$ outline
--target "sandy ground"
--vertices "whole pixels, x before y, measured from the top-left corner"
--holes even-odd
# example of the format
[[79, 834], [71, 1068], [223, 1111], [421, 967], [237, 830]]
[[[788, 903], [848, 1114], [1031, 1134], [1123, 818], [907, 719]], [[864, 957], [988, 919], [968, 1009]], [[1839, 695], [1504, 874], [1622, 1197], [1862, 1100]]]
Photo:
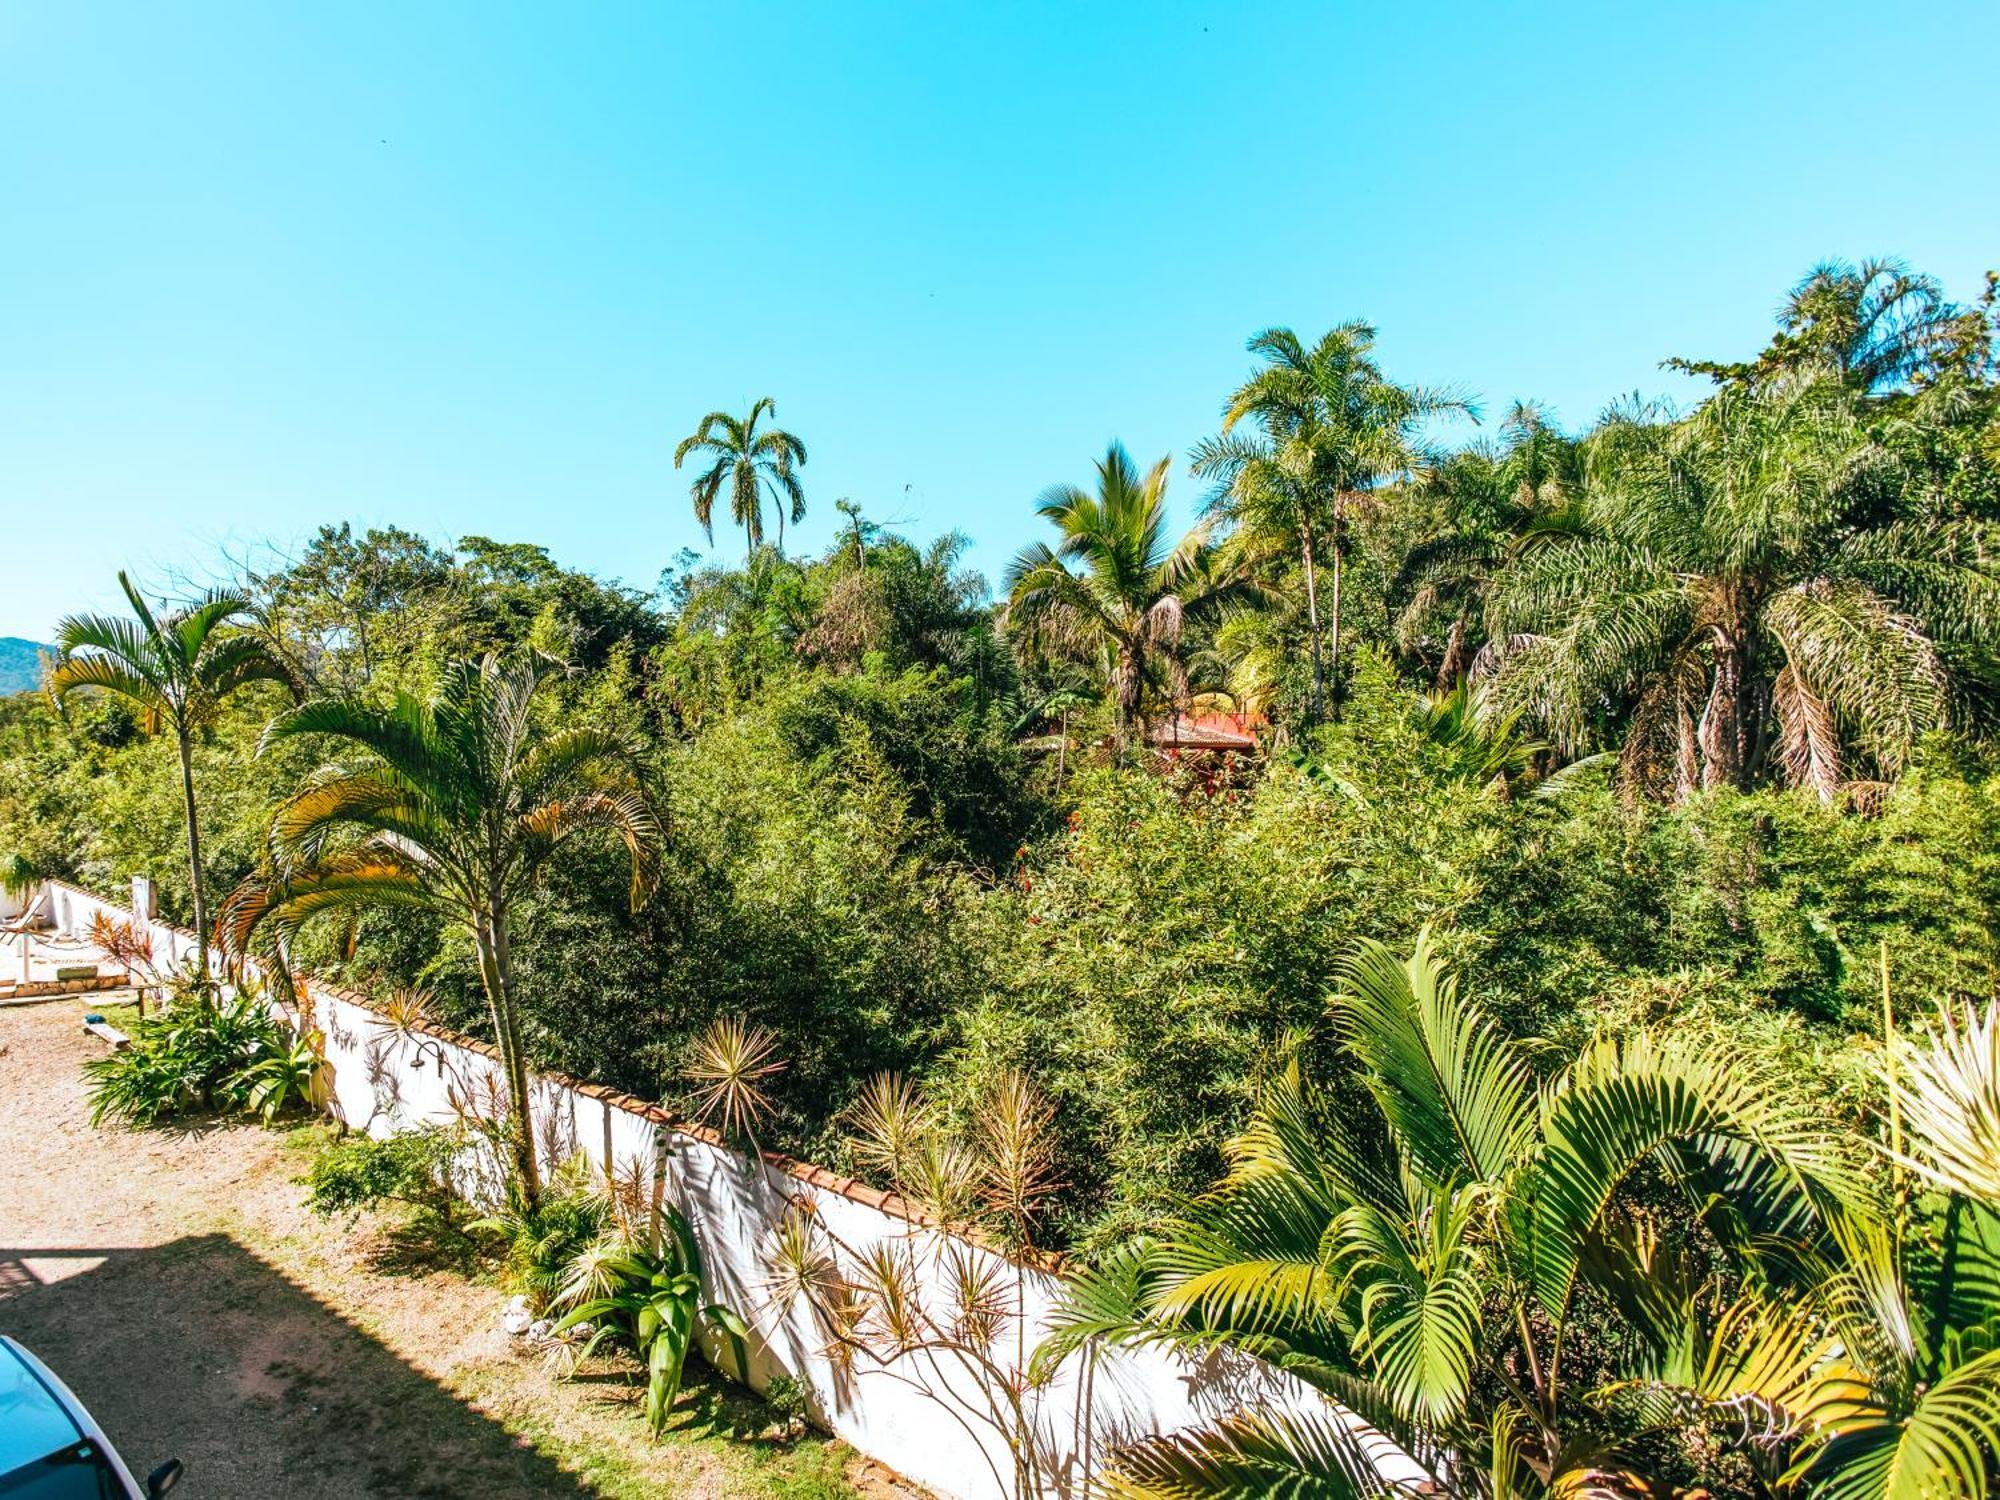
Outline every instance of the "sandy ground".
[[36, 1350], [90, 1406], [140, 1478], [163, 1457], [180, 1456], [189, 1470], [177, 1496], [315, 1500], [369, 1496], [783, 1496], [798, 1500], [908, 1493], [841, 1448], [731, 1437], [762, 1428], [763, 1408], [713, 1381], [695, 1383], [666, 1442], [648, 1443], [635, 1411], [636, 1392], [619, 1370], [563, 1382], [497, 1327], [503, 1292], [451, 1272], [393, 1273], [381, 1268], [390, 1242], [380, 1226], [349, 1230], [306, 1213], [296, 1184], [317, 1126], [274, 1131], [236, 1123], [170, 1131], [94, 1129], [86, 1121], [80, 1064], [105, 1049], [81, 1031], [81, 1000], [0, 1007], [0, 1328]]

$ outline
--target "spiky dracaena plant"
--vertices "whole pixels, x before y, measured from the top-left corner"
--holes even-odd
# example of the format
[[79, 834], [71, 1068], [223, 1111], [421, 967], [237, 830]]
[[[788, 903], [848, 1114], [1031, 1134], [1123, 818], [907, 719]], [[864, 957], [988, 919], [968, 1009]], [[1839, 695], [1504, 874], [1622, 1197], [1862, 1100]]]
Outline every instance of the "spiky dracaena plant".
[[1683, 797], [1702, 787], [1747, 785], [1771, 762], [1784, 780], [1832, 801], [1856, 753], [1893, 775], [1923, 732], [1948, 722], [1954, 693], [1947, 648], [1990, 645], [2000, 634], [2000, 581], [1989, 560], [1989, 540], [1976, 524], [1923, 522], [1899, 517], [1897, 466], [1868, 436], [1860, 400], [1835, 381], [1725, 388], [1688, 419], [1670, 424], [1617, 417], [1594, 435], [1583, 531], [1527, 552], [1502, 573], [1490, 597], [1485, 668], [1496, 672], [1492, 703], [1519, 712], [1569, 754], [1586, 750], [1610, 711], [1623, 710], [1621, 775], [1628, 786]]
[[740, 419], [720, 410], [709, 412], [675, 450], [674, 465], [678, 470], [690, 455], [700, 454], [708, 463], [695, 477], [690, 492], [695, 514], [712, 543], [715, 501], [727, 490], [732, 520], [745, 530], [748, 553], [753, 556], [764, 540], [763, 507], [767, 492], [776, 504], [777, 548], [780, 554], [787, 515], [794, 524], [804, 519], [805, 501], [798, 470], [808, 461], [805, 446], [794, 434], [774, 426], [760, 430], [760, 422], [768, 416], [775, 421], [775, 402], [764, 396]]
[[764, 1085], [788, 1066], [778, 1054], [778, 1040], [774, 1032], [731, 1016], [714, 1018], [693, 1041], [680, 1075], [694, 1089], [693, 1106], [696, 1119], [717, 1126], [729, 1139], [747, 1144], [753, 1155], [758, 1149], [755, 1130], [771, 1116], [775, 1107]]
[[544, 659], [525, 654], [449, 663], [427, 700], [401, 694], [389, 709], [340, 699], [309, 703], [277, 718], [263, 742], [319, 736], [355, 756], [328, 764], [277, 810], [270, 829], [271, 864], [232, 893], [223, 912], [224, 934], [239, 952], [266, 926], [287, 934], [318, 918], [400, 907], [431, 911], [462, 925], [472, 938], [507, 1085], [520, 1187], [530, 1206], [540, 1196], [528, 1073], [512, 964], [511, 921], [514, 906], [562, 842], [587, 831], [607, 831], [623, 843], [630, 862], [629, 901], [636, 911], [654, 890], [663, 829], [617, 738], [594, 728], [541, 733], [532, 706], [550, 667]]
[[1111, 667], [1109, 685], [1121, 733], [1142, 724], [1147, 685], [1154, 674], [1165, 673], [1168, 698], [1178, 707], [1186, 701], [1187, 687], [1180, 647], [1183, 621], [1189, 612], [1217, 606], [1248, 591], [1244, 579], [1216, 569], [1208, 523], [1199, 523], [1175, 540], [1170, 533], [1165, 491], [1171, 459], [1163, 458], [1142, 476], [1121, 444], [1113, 442], [1098, 465], [1095, 495], [1071, 485], [1056, 485], [1042, 494], [1037, 509], [1062, 534], [1055, 548], [1036, 542], [1015, 556], [1005, 576], [1010, 625], [1018, 636], [1045, 629], [1082, 651], [1100, 652]]
[[173, 734], [181, 776], [193, 922], [198, 938], [194, 956], [199, 983], [207, 987], [210, 937], [192, 756], [195, 739], [232, 693], [255, 681], [277, 682], [296, 692], [295, 675], [265, 639], [228, 627], [254, 613], [248, 596], [229, 590], [214, 591], [184, 608], [156, 614], [123, 571], [117, 579], [133, 610], [133, 620], [95, 615], [66, 617], [57, 628], [57, 658], [47, 678], [46, 691], [58, 702], [79, 690], [96, 689], [124, 699], [136, 708], [143, 731]]
[[1011, 1456], [1007, 1470], [988, 1458], [994, 1487], [1021, 1500], [1068, 1492], [1043, 1460], [1039, 1407], [1045, 1378], [1030, 1357], [1025, 1261], [1036, 1256], [1033, 1236], [1055, 1190], [1053, 1106], [1025, 1076], [1005, 1070], [993, 1078], [974, 1106], [967, 1130], [954, 1130], [940, 1105], [895, 1073], [877, 1074], [866, 1084], [848, 1114], [855, 1156], [882, 1176], [910, 1203], [939, 1225], [1003, 1239], [1013, 1258], [957, 1237], [919, 1229], [860, 1248], [845, 1242], [808, 1195], [800, 1195], [765, 1246], [767, 1314], [781, 1318], [802, 1306], [836, 1364], [898, 1381], [937, 1404], [953, 1422], [993, 1433]]
[[[1160, 1235], [1076, 1279], [1050, 1357], [1089, 1340], [1236, 1345], [1274, 1360], [1343, 1405], [1320, 1420], [1253, 1412], [1208, 1430], [1132, 1448], [1117, 1465], [1111, 1490], [1129, 1497], [1398, 1494], [1361, 1419], [1394, 1437], [1445, 1492], [1477, 1496], [1649, 1494], [1648, 1447], [1705, 1417], [1731, 1429], [1772, 1483], [1842, 1471], [1846, 1435], [1908, 1433], [1896, 1409], [1870, 1395], [1864, 1344], [1895, 1317], [1828, 1273], [1854, 1228], [1884, 1222], [1853, 1150], [1753, 1064], [1670, 1038], [1598, 1042], [1538, 1091], [1522, 1052], [1467, 1003], [1422, 939], [1407, 961], [1370, 944], [1346, 968], [1334, 1020], [1378, 1110], [1374, 1120], [1323, 1099], [1292, 1062], [1270, 1086], [1250, 1128], [1233, 1146], [1229, 1178]], [[1912, 1477], [1889, 1491], [1829, 1489], [1840, 1496], [1945, 1494], [1968, 1477], [1962, 1456], [1991, 1423], [1943, 1402], [1952, 1441], [1898, 1447]], [[1683, 1193], [1690, 1228], [1664, 1235], [1627, 1186], [1641, 1177]]]

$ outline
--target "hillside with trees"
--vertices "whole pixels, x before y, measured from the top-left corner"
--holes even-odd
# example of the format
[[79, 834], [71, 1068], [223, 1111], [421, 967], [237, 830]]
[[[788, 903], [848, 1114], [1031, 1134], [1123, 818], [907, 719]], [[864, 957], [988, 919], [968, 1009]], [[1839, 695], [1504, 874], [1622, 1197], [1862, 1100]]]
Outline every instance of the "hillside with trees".
[[[1727, 1058], [1856, 1143], [1886, 1140], [1885, 1048], [2000, 997], [2000, 398], [1995, 289], [1964, 307], [1919, 273], [1889, 262], [1822, 265], [1788, 293], [1767, 343], [1674, 360], [1714, 386], [1687, 411], [1623, 399], [1574, 432], [1537, 407], [1400, 384], [1366, 324], [1255, 333], [1242, 382], [1183, 454], [1086, 452], [1021, 507], [1031, 536], [995, 589], [963, 566], [964, 538], [912, 541], [852, 505], [822, 556], [783, 550], [813, 495], [805, 446], [765, 402], [696, 422], [661, 483], [746, 545], [743, 563], [677, 563], [652, 596], [560, 567], [540, 545], [328, 524], [286, 565], [163, 621], [162, 646], [70, 621], [61, 694], [0, 700], [0, 855], [113, 895], [144, 871], [176, 918], [218, 914], [240, 943], [282, 927], [298, 964], [498, 1040], [506, 1056], [686, 1104], [685, 1060], [716, 1016], [739, 1017], [773, 1038], [764, 1143], [864, 1175], [848, 1125], [870, 1079], [895, 1071], [961, 1115], [1002, 1072], [1031, 1078], [1055, 1108], [1048, 1237], [1108, 1276], [1176, 1224], [1199, 1259], [1236, 1234], [1247, 1158], [1374, 1163], [1324, 1218], [1473, 1236], [1515, 1210], [1513, 1156], [1549, 1159], [1609, 1071], [1638, 1062], [1693, 1094]], [[1387, 1336], [1313, 1308], [1190, 1300], [1132, 1281], [1124, 1309], [1286, 1349], [1392, 1392], [1382, 1420], [1460, 1434], [1523, 1398], [1546, 1459], [1586, 1399], [1532, 1363], [1569, 1301], [1481, 1333], [1479, 1306], [1537, 1307], [1557, 1272], [1618, 1306], [1609, 1262], [1686, 1233], [1681, 1279], [1843, 1304], [1822, 1279], [1734, 1253], [1769, 1228], [1692, 1211], [1656, 1162], [1617, 1222], [1583, 1216], [1569, 1262], [1501, 1266], [1503, 1235], [1454, 1295], [1465, 1369], [1401, 1366]], [[1422, 1102], [1397, 1096], [1401, 1021], [1328, 1001], [1446, 984], [1498, 1055], [1493, 1151], [1449, 1160]], [[1761, 1494], [1777, 1481], [1710, 1431], [1667, 1440], [1648, 1427], [1656, 1471], [1718, 1494]], [[2000, 1256], [2000, 1216], [1974, 1196], [1918, 1200], [1899, 1187], [1905, 1228], [1936, 1208], [1947, 1253]], [[1803, 1246], [1838, 1241], [1815, 1164], [1756, 1198]], [[202, 683], [195, 713], [79, 664], [113, 646], [152, 650], [164, 683]], [[1997, 1323], [1949, 1312], [1953, 1354], [1911, 1354], [1911, 1390], [1991, 1357]], [[1656, 1360], [1577, 1334], [1575, 1378], [1659, 1379], [1679, 1348], [1660, 1332]], [[1336, 1277], [1432, 1274], [1445, 1257], [1344, 1249]], [[173, 655], [189, 618], [208, 618], [225, 658]], [[1199, 749], [1217, 724], [1256, 748]], [[1763, 1170], [1720, 1153], [1702, 1171]]]

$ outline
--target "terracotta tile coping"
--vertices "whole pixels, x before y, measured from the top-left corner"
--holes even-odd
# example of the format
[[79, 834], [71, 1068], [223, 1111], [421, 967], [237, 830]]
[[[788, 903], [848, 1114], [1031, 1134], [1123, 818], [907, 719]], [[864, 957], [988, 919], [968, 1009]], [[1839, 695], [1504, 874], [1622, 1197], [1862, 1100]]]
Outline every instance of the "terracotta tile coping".
[[[1036, 1250], [1023, 1253], [1009, 1251], [989, 1234], [945, 1223], [902, 1196], [778, 1152], [761, 1151], [762, 1164], [793, 1179], [919, 1227], [950, 1233], [1003, 1257], [1052, 1274], [1061, 1274], [1067, 1261], [1059, 1252]], [[533, 1076], [540, 1082], [569, 1090], [734, 1155], [737, 1150], [716, 1130], [662, 1106], [602, 1084], [579, 1080], [558, 1072], [537, 1070]], [[495, 1046], [424, 1019], [410, 1023], [409, 1028], [444, 1043], [466, 1049], [497, 1062], [500, 1054]], [[302, 974], [300, 979], [319, 992], [380, 1016], [384, 1007], [361, 994]], [[136, 920], [124, 907], [68, 882], [53, 878], [46, 882], [125, 915], [125, 920]], [[151, 925], [195, 942], [195, 933], [155, 919]]]

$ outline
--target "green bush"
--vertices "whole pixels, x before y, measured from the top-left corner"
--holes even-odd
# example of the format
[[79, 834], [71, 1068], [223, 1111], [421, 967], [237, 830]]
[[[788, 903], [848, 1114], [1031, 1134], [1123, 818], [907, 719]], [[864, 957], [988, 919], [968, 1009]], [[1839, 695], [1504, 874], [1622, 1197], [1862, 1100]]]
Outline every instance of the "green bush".
[[550, 1308], [574, 1263], [605, 1231], [611, 1217], [607, 1199], [592, 1176], [597, 1170], [587, 1157], [578, 1155], [552, 1174], [538, 1203], [530, 1206], [515, 1195], [500, 1211], [473, 1222], [468, 1228], [496, 1236], [500, 1241], [504, 1278], [509, 1288], [526, 1296], [537, 1313]]
[[451, 1227], [457, 1202], [451, 1175], [462, 1149], [461, 1133], [451, 1127], [431, 1126], [378, 1138], [350, 1133], [330, 1142], [318, 1153], [301, 1181], [307, 1188], [307, 1204], [318, 1216], [353, 1218], [362, 1212], [392, 1203], [407, 1205]]
[[305, 1098], [317, 1061], [313, 1051], [268, 1010], [255, 991], [210, 1005], [194, 998], [178, 998], [160, 1013], [136, 1022], [128, 1048], [85, 1064], [92, 1124], [117, 1119], [148, 1126], [187, 1113], [249, 1111], [271, 1120], [288, 1103]]

